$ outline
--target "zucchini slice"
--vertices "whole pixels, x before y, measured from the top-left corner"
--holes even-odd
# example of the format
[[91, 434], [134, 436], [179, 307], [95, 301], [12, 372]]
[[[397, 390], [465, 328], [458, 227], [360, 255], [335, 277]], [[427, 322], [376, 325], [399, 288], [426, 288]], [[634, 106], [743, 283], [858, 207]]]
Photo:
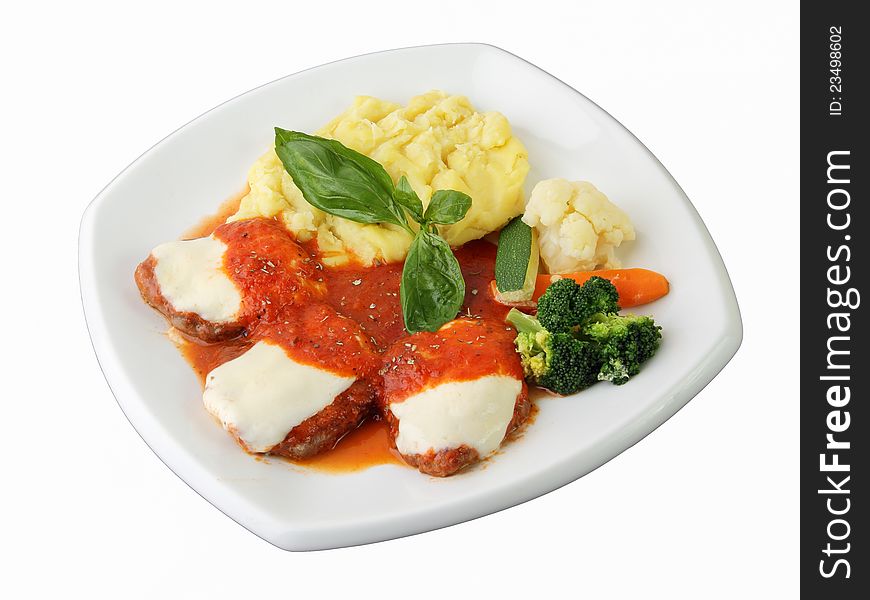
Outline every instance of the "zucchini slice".
[[500, 232], [495, 265], [496, 300], [503, 303], [512, 303], [530, 301], [533, 296], [539, 263], [539, 249], [536, 231], [522, 221], [520, 215], [508, 223]]

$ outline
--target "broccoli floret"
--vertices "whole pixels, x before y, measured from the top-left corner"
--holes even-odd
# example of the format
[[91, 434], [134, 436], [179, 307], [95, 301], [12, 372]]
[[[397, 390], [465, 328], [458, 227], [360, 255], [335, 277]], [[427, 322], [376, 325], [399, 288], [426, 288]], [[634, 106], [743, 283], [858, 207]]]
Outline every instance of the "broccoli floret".
[[596, 314], [611, 314], [619, 311], [617, 290], [610, 281], [597, 276], [591, 278], [581, 286], [571, 279], [561, 279], [552, 283], [538, 301], [537, 316], [544, 328], [553, 333], [568, 332], [581, 325]]
[[568, 395], [590, 386], [597, 381], [602, 362], [601, 357], [594, 344], [579, 340], [566, 333], [549, 334], [549, 350], [546, 355], [549, 359], [550, 364], [548, 369], [540, 378], [540, 385], [559, 394]]
[[512, 323], [519, 331], [515, 341], [526, 378], [535, 384], [563, 395], [571, 394], [589, 386], [596, 382], [602, 365], [602, 360], [594, 343], [578, 339], [569, 333], [561, 332], [553, 333], [543, 328], [538, 320], [512, 308], [508, 316], [508, 322]]
[[661, 338], [661, 329], [651, 317], [630, 315], [597, 314], [581, 327], [579, 335], [597, 346], [602, 360], [602, 365], [597, 376], [597, 380], [610, 381], [617, 385], [623, 384], [640, 371], [640, 366], [657, 351]]
[[618, 293], [611, 281], [594, 276], [581, 286], [569, 278], [552, 283], [538, 301], [537, 319], [513, 308], [506, 319], [519, 331], [515, 341], [526, 378], [535, 384], [566, 396], [587, 387], [598, 381], [610, 381], [617, 385], [622, 385], [639, 372], [641, 365], [657, 351], [661, 338], [661, 329], [650, 316], [618, 315]]

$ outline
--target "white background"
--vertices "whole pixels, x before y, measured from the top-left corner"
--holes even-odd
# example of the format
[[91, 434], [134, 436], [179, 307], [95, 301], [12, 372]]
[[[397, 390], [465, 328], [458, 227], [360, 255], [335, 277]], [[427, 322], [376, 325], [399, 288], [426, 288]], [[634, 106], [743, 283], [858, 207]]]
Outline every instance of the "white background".
[[[349, 2], [253, 2], [188, 4], [178, 1], [138, 3], [16, 3], [0, 16], [0, 54], [3, 58], [0, 122], [3, 341], [0, 530], [5, 597], [209, 597], [414, 597], [548, 597], [787, 598], [797, 596], [798, 520], [798, 159], [798, 9], [794, 2], [575, 2], [531, 1]], [[338, 551], [292, 554], [277, 550], [226, 518], [173, 475], [148, 449], [122, 415], [100, 373], [87, 336], [79, 298], [76, 258], [78, 223], [84, 208], [108, 181], [153, 143], [207, 109], [255, 86], [320, 63], [379, 49], [448, 41], [484, 41], [503, 47], [544, 68], [590, 97], [636, 134], [666, 166], [692, 199], [717, 242], [734, 283], [745, 324], [744, 345], [724, 371], [694, 400], [652, 435], [590, 475], [540, 499], [473, 522], [405, 539]]]

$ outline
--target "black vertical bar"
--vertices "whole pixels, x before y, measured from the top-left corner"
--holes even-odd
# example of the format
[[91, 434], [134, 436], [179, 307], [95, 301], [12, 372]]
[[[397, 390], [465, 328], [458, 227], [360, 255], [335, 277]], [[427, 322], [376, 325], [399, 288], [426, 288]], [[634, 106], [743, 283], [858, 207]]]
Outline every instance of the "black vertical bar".
[[866, 6], [862, 3], [819, 1], [801, 4], [801, 199], [801, 296], [801, 494], [801, 587], [807, 598], [870, 598], [867, 521], [868, 495], [857, 490], [868, 489], [866, 457], [870, 443], [867, 406], [870, 357], [866, 309], [867, 247], [870, 194], [866, 139], [869, 134], [866, 113], [869, 109], [865, 80], [870, 74], [867, 50], [870, 22], [858, 16]]

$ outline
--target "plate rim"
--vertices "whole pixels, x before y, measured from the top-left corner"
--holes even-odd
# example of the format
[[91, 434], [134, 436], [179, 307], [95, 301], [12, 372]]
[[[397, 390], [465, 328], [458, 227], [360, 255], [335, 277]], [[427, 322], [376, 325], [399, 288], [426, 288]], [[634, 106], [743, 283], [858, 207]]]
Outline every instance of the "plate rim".
[[[414, 45], [366, 53], [323, 63], [277, 78], [234, 96], [193, 118], [163, 137], [138, 156], [105, 185], [86, 207], [81, 218], [78, 243], [78, 274], [81, 302], [91, 345], [104, 378], [122, 413], [145, 444], [169, 470], [201, 497], [239, 525], [280, 549], [294, 551], [318, 550], [367, 544], [427, 532], [489, 515], [552, 492], [606, 464], [660, 427], [706, 387], [727, 365], [739, 349], [743, 338], [743, 325], [736, 294], [721, 253], [697, 210], [677, 181], [646, 145], [616, 118], [581, 92], [535, 64], [496, 45], [479, 42]], [[522, 485], [506, 484], [487, 490], [488, 505], [481, 509], [476, 498], [469, 498], [452, 505], [441, 505], [405, 514], [399, 517], [382, 516], [340, 525], [324, 537], [322, 525], [290, 528], [253, 503], [239, 495], [229, 486], [217, 485], [200, 476], [194, 485], [198, 463], [166, 433], [158, 421], [144, 412], [131, 416], [137, 408], [120, 389], [128, 378], [110, 349], [100, 347], [104, 327], [102, 311], [88, 289], [97, 279], [87, 261], [97, 250], [93, 241], [96, 213], [113, 187], [149, 153], [213, 111], [279, 81], [300, 76], [310, 71], [365, 57], [447, 47], [464, 47], [471, 51], [489, 50], [507, 56], [550, 78], [595, 106], [634, 140], [666, 176], [676, 190], [698, 229], [703, 232], [703, 242], [716, 267], [716, 278], [725, 293], [723, 313], [728, 326], [723, 335], [713, 341], [713, 348], [697, 366], [703, 374], [693, 381], [679, 380], [657, 395], [670, 398], [663, 405], [647, 407], [639, 418], [616, 429], [606, 443], [593, 447], [586, 456], [585, 463], [594, 463], [592, 467], [566, 468], [572, 457], [562, 457], [524, 480]], [[226, 508], [231, 502], [243, 510]], [[246, 515], [245, 522], [231, 513]], [[165, 458], [156, 448], [174, 459]]]

